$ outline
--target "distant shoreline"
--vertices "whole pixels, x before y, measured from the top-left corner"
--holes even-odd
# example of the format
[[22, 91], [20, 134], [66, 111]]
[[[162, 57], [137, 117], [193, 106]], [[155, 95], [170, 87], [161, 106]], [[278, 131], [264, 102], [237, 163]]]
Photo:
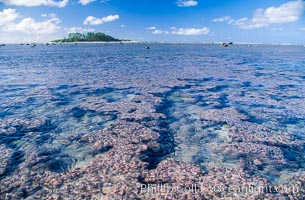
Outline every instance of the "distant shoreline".
[[104, 41], [79, 41], [77, 42], [49, 42], [49, 44], [123, 44], [134, 43], [138, 43], [140, 42], [132, 41], [108, 41], [110, 42]]
[[[24, 44], [22, 45], [31, 44], [48, 44], [50, 45], [55, 44], [59, 45], [60, 43], [61, 45], [68, 44], [166, 44], [181, 45], [185, 44], [186, 45], [220, 45], [224, 42], [165, 42], [145, 41], [108, 41], [110, 42], [104, 41], [87, 41], [79, 42], [81, 41], [75, 42], [53, 42], [49, 41], [51, 42], [30, 42], [10, 43], [0, 42], [0, 44], [11, 45], [19, 45]], [[238, 42], [234, 42], [233, 46], [236, 45], [244, 45], [263, 46], [305, 46], [305, 44], [294, 44], [282, 43], [284, 44], [276, 43], [248, 43]]]

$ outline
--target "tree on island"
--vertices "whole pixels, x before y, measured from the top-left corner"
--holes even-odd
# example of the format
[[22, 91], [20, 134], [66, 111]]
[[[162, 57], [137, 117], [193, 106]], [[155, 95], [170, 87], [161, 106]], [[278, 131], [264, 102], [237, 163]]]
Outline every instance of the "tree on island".
[[129, 41], [127, 40], [122, 40], [114, 38], [113, 37], [100, 32], [95, 33], [93, 32], [89, 32], [85, 34], [77, 33], [70, 33], [68, 36], [68, 38], [60, 39], [52, 41], [53, 42], [89, 42], [102, 41], [106, 42], [117, 41]]

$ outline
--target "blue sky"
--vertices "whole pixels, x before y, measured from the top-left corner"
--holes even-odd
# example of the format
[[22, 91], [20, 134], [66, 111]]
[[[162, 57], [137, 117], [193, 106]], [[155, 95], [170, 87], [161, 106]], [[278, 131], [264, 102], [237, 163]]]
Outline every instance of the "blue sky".
[[305, 4], [303, 0], [258, 0], [252, 1], [236, 0], [123, 0], [0, 0], [0, 43], [34, 42], [44, 42], [64, 37], [70, 32], [82, 32], [95, 31], [104, 32], [118, 38], [124, 38], [139, 41], [189, 42], [205, 42], [222, 41], [268, 43], [298, 43], [305, 44], [305, 18], [304, 14]]

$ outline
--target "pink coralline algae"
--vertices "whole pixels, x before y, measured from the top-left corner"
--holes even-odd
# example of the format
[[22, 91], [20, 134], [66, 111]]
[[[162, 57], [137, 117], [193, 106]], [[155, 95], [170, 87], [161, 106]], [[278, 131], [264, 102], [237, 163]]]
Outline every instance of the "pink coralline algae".
[[76, 199], [117, 200], [124, 199], [144, 200], [241, 199], [258, 199], [299, 200], [305, 198], [305, 121], [305, 93], [302, 57], [305, 49], [297, 46], [284, 47], [263, 45], [249, 47], [237, 44], [225, 50], [218, 45], [164, 44], [151, 44], [151, 50], [143, 52], [143, 44], [116, 45], [112, 44], [80, 44], [76, 46], [67, 44], [36, 48], [30, 51], [21, 47], [10, 46], [1, 50], [0, 79], [0, 200], [33, 199], [65, 200]]

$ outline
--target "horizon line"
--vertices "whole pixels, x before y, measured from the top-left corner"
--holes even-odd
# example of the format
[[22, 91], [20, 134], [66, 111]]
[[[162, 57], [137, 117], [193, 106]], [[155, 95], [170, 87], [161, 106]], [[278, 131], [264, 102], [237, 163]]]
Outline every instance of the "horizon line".
[[[167, 41], [138, 41], [132, 40], [130, 41], [112, 41], [108, 42], [104, 41], [95, 41], [89, 42], [91, 41], [79, 42], [59, 42], [57, 43], [66, 44], [71, 44], [75, 43], [80, 44], [118, 44], [122, 43], [125, 44], [137, 43], [164, 44], [215, 44], [230, 43], [226, 41], [217, 41], [209, 42], [205, 41], [201, 42], [195, 41], [197, 42], [183, 42], [175, 41], [177, 42]], [[299, 43], [285, 43], [287, 42], [281, 43], [277, 43], [249, 42], [233, 42], [233, 46], [234, 44], [241, 45], [272, 45], [291, 46], [300, 46], [304, 45], [305, 47], [305, 44]], [[48, 41], [46, 42], [16, 42], [12, 43], [8, 42], [1, 42], [0, 44], [11, 45], [31, 44], [47, 44], [47, 43], [51, 44], [55, 43], [56, 45], [56, 42]]]

